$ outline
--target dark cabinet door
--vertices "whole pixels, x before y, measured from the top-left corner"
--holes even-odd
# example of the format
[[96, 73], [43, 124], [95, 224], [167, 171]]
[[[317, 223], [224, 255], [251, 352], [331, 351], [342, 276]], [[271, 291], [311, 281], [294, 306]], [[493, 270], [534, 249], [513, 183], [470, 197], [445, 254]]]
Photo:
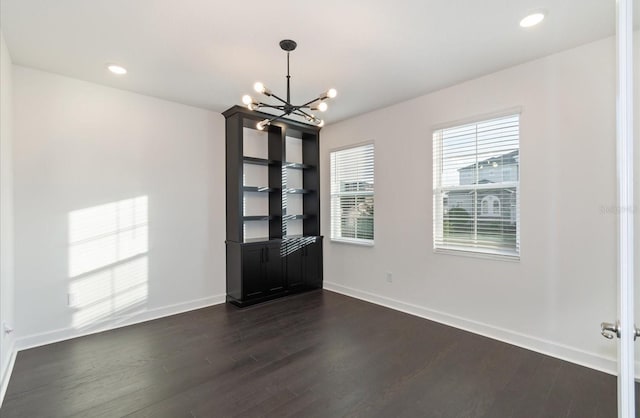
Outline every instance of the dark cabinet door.
[[287, 287], [293, 290], [300, 287], [304, 286], [303, 263], [303, 256], [304, 248], [300, 248], [292, 247], [290, 251], [286, 258], [286, 271]]
[[303, 271], [304, 281], [307, 286], [317, 287], [321, 285], [322, 277], [322, 266], [321, 262], [322, 258], [322, 244], [319, 239], [314, 242], [304, 247], [304, 256]]
[[245, 246], [242, 251], [242, 287], [243, 299], [260, 297], [265, 294], [266, 287], [263, 258], [264, 259], [264, 246]]
[[239, 285], [241, 289], [241, 296], [236, 297], [231, 295], [240, 304], [251, 304], [291, 292], [302, 291], [311, 287], [316, 288], [322, 286], [322, 248], [321, 239], [311, 237], [305, 239], [286, 242], [276, 241], [244, 244], [240, 246], [241, 260], [241, 271]]
[[281, 253], [281, 246], [278, 244], [272, 244], [264, 247], [265, 282], [266, 286], [266, 291], [270, 293], [276, 293], [284, 290], [285, 286], [283, 272], [283, 259]]

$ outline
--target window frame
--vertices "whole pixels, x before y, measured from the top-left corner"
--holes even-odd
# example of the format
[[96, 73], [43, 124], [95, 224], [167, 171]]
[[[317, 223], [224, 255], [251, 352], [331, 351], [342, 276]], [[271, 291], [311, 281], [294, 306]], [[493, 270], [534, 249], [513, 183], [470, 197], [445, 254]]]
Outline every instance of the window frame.
[[[349, 244], [367, 247], [373, 247], [375, 243], [375, 156], [375, 141], [371, 140], [367, 141], [351, 144], [329, 149], [329, 202], [330, 208], [329, 212], [330, 216], [330, 242]], [[332, 155], [338, 152], [366, 146], [373, 146], [373, 171], [374, 185], [372, 191], [343, 192], [333, 193], [331, 189], [333, 185]], [[334, 197], [340, 196], [371, 196], [373, 199], [374, 214], [372, 215], [373, 231], [373, 239], [354, 238], [346, 237], [334, 237], [334, 223], [338, 217], [334, 217]]]
[[[432, 126], [430, 139], [432, 147], [432, 160], [434, 161], [432, 169], [433, 183], [432, 188], [433, 200], [432, 233], [433, 253], [476, 258], [519, 262], [522, 254], [522, 247], [520, 238], [521, 228], [521, 210], [520, 206], [521, 194], [521, 173], [522, 155], [521, 151], [522, 137], [522, 107], [514, 107], [502, 111], [484, 114]], [[439, 165], [435, 162], [437, 153], [435, 134], [443, 130], [491, 121], [493, 119], [505, 118], [512, 116], [518, 116], [518, 152], [519, 156], [517, 181], [498, 183], [488, 185], [476, 184], [473, 188], [476, 193], [484, 188], [499, 189], [515, 189], [516, 195], [515, 219], [516, 229], [516, 247], [515, 251], [488, 248], [479, 246], [448, 244], [437, 243], [437, 229], [443, 230], [444, 222], [444, 207], [441, 213], [442, 219], [438, 220], [437, 201], [439, 194], [458, 188], [470, 189], [468, 186], [443, 186], [439, 184], [436, 169]], [[476, 210], [476, 217], [479, 215]]]

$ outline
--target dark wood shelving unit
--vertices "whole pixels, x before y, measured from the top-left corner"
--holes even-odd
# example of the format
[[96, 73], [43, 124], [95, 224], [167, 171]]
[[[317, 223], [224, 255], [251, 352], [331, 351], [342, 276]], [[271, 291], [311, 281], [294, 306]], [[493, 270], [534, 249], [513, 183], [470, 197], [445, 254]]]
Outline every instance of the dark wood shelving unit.
[[[269, 125], [261, 135], [265, 137], [267, 153], [263, 158], [244, 154], [244, 136], [256, 129], [256, 123], [270, 116], [264, 113], [252, 111], [240, 106], [234, 106], [223, 113], [226, 119], [226, 225], [227, 281], [227, 301], [241, 307], [303, 291], [322, 287], [322, 237], [320, 233], [320, 217], [319, 136], [320, 128], [295, 121], [283, 119]], [[244, 185], [244, 164], [266, 166], [267, 186]], [[268, 197], [268, 214], [244, 216], [247, 195]], [[301, 143], [301, 161], [287, 161], [287, 137]], [[288, 176], [282, 176], [289, 168], [302, 174], [302, 186], [290, 187], [286, 184]], [[245, 236], [249, 227], [262, 222], [268, 223], [268, 236]], [[297, 196], [301, 199], [302, 213], [287, 213], [287, 196]], [[290, 222], [301, 222], [296, 229], [299, 233], [288, 235]]]

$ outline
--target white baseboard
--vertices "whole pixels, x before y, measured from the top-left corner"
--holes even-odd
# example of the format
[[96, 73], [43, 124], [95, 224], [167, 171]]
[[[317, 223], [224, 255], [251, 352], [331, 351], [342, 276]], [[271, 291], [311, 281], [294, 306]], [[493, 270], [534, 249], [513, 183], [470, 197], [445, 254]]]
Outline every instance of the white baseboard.
[[225, 302], [226, 295], [217, 295], [162, 307], [145, 310], [128, 315], [118, 317], [110, 318], [98, 324], [93, 325], [90, 329], [76, 329], [71, 327], [20, 337], [16, 341], [16, 345], [17, 351], [33, 348], [78, 337], [102, 332], [182, 313], [211, 306]]
[[408, 303], [345, 286], [335, 283], [324, 281], [324, 289], [359, 299], [450, 326], [537, 352], [604, 372], [608, 374], [617, 375], [617, 364], [615, 358], [608, 358], [576, 348], [531, 336], [510, 330], [467, 319]]
[[17, 352], [15, 345], [15, 341], [13, 341], [9, 349], [10, 353], [10, 357], [5, 370], [0, 371], [0, 379], [1, 377], [0, 386], [0, 407], [2, 406], [9, 382], [12, 373], [16, 358]]

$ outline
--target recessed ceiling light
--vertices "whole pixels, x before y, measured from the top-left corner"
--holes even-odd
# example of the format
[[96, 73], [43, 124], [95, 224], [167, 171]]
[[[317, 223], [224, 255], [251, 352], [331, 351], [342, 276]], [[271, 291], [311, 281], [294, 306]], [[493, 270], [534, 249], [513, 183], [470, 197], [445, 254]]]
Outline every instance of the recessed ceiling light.
[[536, 25], [540, 23], [544, 20], [545, 16], [545, 14], [541, 12], [537, 12], [529, 15], [523, 18], [520, 22], [520, 26], [524, 28], [528, 28]]
[[127, 73], [127, 71], [124, 67], [117, 65], [111, 64], [107, 66], [108, 70], [117, 75], [123, 75]]

